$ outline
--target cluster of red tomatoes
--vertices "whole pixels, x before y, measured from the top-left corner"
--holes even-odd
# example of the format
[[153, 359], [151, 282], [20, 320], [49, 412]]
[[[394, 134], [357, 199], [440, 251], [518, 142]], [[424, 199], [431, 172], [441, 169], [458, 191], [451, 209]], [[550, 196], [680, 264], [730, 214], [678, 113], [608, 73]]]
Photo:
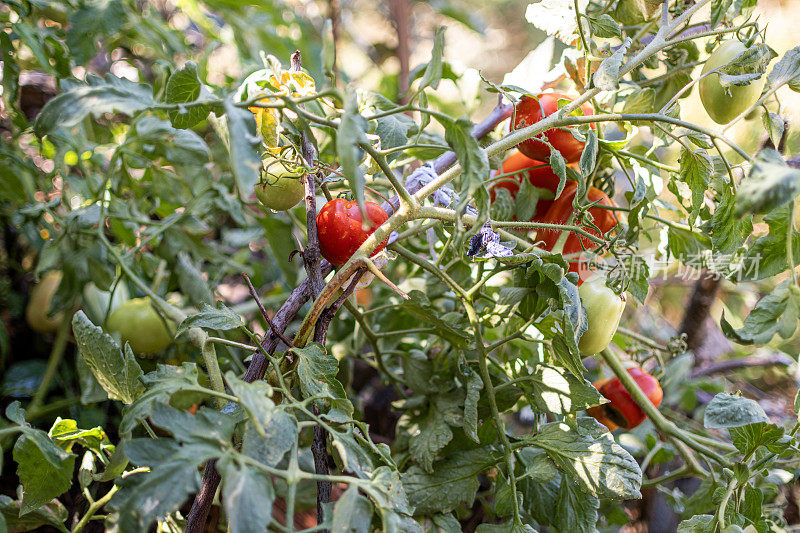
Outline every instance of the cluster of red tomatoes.
[[[494, 202], [497, 189], [506, 189], [515, 200], [523, 179], [527, 179], [530, 185], [550, 193], [541, 197], [537, 202], [531, 222], [565, 225], [569, 223], [574, 213], [573, 203], [578, 190], [576, 181], [568, 181], [560, 195], [555, 197], [560, 181], [558, 176], [546, 161], [550, 158], [551, 146], [560, 152], [568, 164], [574, 164], [580, 159], [585, 143], [578, 140], [568, 130], [553, 128], [534, 138], [526, 140], [518, 145], [518, 150], [505, 160], [499, 170], [499, 175], [510, 175], [492, 186], [491, 197]], [[556, 93], [546, 93], [535, 98], [525, 97], [517, 105], [515, 111], [514, 130], [535, 124], [543, 118], [558, 111], [558, 100], [570, 100], [566, 96]], [[596, 248], [596, 244], [590, 238], [573, 233], [562, 235], [562, 231], [543, 229], [536, 234], [544, 249], [552, 251], [561, 243], [560, 252], [567, 257], [576, 258], [570, 264], [570, 271], [579, 272], [578, 257], [582, 251]], [[586, 194], [586, 201], [594, 206], [588, 209], [593, 224], [604, 234], [610, 232], [618, 223], [615, 211], [603, 208], [617, 206], [603, 191], [591, 186]], [[589, 104], [580, 107], [584, 115], [590, 115], [594, 112]], [[583, 227], [587, 232], [598, 237], [603, 236], [591, 227]], [[541, 138], [546, 138], [546, 144]]]

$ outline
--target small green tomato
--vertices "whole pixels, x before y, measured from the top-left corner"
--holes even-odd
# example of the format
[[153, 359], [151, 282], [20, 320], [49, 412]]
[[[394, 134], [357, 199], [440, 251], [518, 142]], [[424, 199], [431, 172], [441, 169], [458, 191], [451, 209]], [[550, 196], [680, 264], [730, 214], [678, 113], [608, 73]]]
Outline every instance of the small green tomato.
[[581, 302], [586, 311], [588, 327], [579, 340], [579, 351], [584, 356], [589, 356], [599, 353], [609, 345], [618, 327], [626, 303], [624, 297], [616, 294], [606, 286], [605, 277], [600, 275], [594, 275], [585, 281], [578, 289]]
[[[761, 94], [766, 81], [766, 74], [747, 85], [742, 86], [732, 85], [726, 88], [720, 84], [720, 77], [718, 73], [713, 73], [699, 80], [699, 94], [703, 105], [710, 117], [719, 124], [727, 124], [757, 101]], [[712, 53], [705, 63], [702, 74], [726, 65], [747, 49], [741, 41], [734, 39], [723, 43]]]
[[256, 197], [265, 207], [277, 211], [285, 211], [295, 207], [305, 196], [305, 186], [302, 178], [305, 172], [302, 166], [295, 169], [288, 168], [282, 161], [274, 161], [268, 165], [262, 182], [258, 183], [255, 188]]

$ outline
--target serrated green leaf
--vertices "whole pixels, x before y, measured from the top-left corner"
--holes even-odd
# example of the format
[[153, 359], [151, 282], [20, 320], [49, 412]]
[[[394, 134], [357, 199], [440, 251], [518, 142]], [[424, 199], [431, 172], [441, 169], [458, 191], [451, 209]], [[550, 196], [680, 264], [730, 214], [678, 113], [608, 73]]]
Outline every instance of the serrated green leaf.
[[258, 469], [240, 464], [230, 456], [226, 455], [217, 461], [216, 467], [223, 479], [221, 495], [228, 521], [228, 530], [232, 533], [246, 533], [267, 530], [272, 516], [273, 502], [275, 498], [275, 492], [269, 475]]
[[246, 197], [250, 195], [260, 178], [262, 167], [261, 159], [257, 150], [260, 140], [256, 132], [256, 125], [252, 114], [247, 110], [236, 106], [231, 98], [226, 98], [223, 105], [226, 113], [229, 138], [229, 160], [241, 196]]
[[615, 442], [613, 436], [593, 418], [578, 418], [578, 429], [559, 422], [544, 425], [538, 434], [529, 439], [528, 444], [543, 449], [559, 468], [575, 479], [583, 490], [599, 498], [631, 499], [641, 497], [640, 490], [642, 479], [642, 473], [637, 462], [628, 451]]
[[334, 505], [332, 525], [330, 529], [331, 533], [369, 533], [371, 522], [373, 512], [372, 505], [368, 499], [360, 495], [358, 489], [355, 485], [351, 485]]
[[771, 293], [760, 300], [745, 319], [743, 327], [737, 330], [732, 328], [723, 315], [720, 322], [723, 333], [729, 338], [741, 344], [748, 345], [764, 345], [771, 341], [775, 334], [779, 334], [783, 338], [788, 338], [793, 335], [798, 325], [798, 318], [800, 318], [800, 290], [794, 284], [791, 279], [787, 279], [776, 287]]
[[[183, 67], [173, 72], [167, 82], [165, 93], [166, 103], [183, 104], [200, 100], [203, 93], [203, 86], [197, 71], [197, 64], [189, 60]], [[193, 126], [206, 118], [211, 110], [210, 105], [195, 105], [182, 109], [169, 111], [169, 120], [175, 128], [185, 129]]]
[[108, 74], [105, 79], [92, 78], [89, 85], [80, 85], [60, 94], [47, 102], [38, 116], [34, 126], [35, 135], [44, 136], [59, 127], [69, 128], [76, 125], [90, 114], [96, 117], [106, 113], [114, 112], [131, 115], [156, 105], [150, 86], [136, 83]]
[[416, 507], [415, 514], [425, 515], [438, 512], [449, 512], [461, 504], [470, 505], [474, 500], [479, 484], [477, 475], [495, 461], [486, 447], [477, 450], [457, 452], [443, 461], [438, 463], [433, 473], [427, 473], [419, 467], [413, 466], [402, 476], [402, 481], [408, 495], [410, 503]]
[[102, 328], [93, 325], [82, 311], [78, 311], [73, 317], [72, 323], [74, 335], [81, 355], [98, 381], [111, 398], [129, 404], [139, 397], [144, 391], [144, 387], [141, 382], [142, 371], [127, 343], [123, 352], [110, 335], [103, 332]]
[[800, 192], [800, 170], [789, 167], [778, 152], [773, 149], [762, 149], [754, 158], [752, 167], [746, 179], [741, 181], [736, 197], [736, 215], [740, 216], [745, 213], [767, 213], [781, 206], [795, 198]]

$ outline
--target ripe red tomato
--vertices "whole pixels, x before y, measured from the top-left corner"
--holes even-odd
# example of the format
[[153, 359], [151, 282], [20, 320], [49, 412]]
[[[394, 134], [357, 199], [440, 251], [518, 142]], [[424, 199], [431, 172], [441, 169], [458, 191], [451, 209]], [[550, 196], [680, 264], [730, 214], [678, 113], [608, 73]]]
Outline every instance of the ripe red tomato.
[[[513, 129], [518, 129], [533, 125], [543, 118], [558, 111], [558, 99], [573, 100], [561, 93], [544, 93], [535, 98], [531, 97], [523, 97], [516, 106]], [[571, 132], [564, 129], [554, 128], [542, 133], [549, 143], [558, 150], [568, 163], [575, 162], [579, 160], [585, 144], [575, 139]], [[532, 159], [542, 161], [548, 161], [551, 150], [549, 146], [535, 138], [521, 142], [518, 146], [520, 152]], [[584, 115], [593, 115], [593, 109], [589, 103], [585, 103], [580, 106]], [[591, 122], [590, 127], [594, 129], [596, 125]]]
[[[555, 200], [544, 216], [542, 222], [563, 225], [568, 223], [573, 211], [573, 203], [577, 190], [577, 183], [568, 181], [560, 197]], [[590, 250], [597, 247], [596, 243], [587, 237], [570, 232], [566, 237], [562, 251], [562, 255], [579, 254], [585, 249]], [[592, 216], [594, 224], [605, 234], [617, 226], [618, 220], [614, 211], [592, 206], [588, 211]], [[562, 231], [544, 229], [537, 233], [537, 237], [544, 241], [543, 248], [552, 251], [560, 239]], [[617, 206], [605, 193], [594, 187], [590, 187], [587, 196], [588, 202], [613, 207]], [[569, 270], [573, 272], [579, 272], [580, 261], [571, 261]], [[601, 237], [595, 229], [583, 226], [588, 233]]]
[[[490, 190], [491, 200], [495, 200], [495, 190], [499, 188], [507, 189], [510, 193], [512, 198], [516, 198], [521, 182], [526, 173], [531, 185], [555, 193], [558, 187], [560, 179], [548, 164], [531, 159], [520, 152], [515, 150], [502, 164], [498, 174], [516, 173], [512, 176], [509, 176], [496, 183]], [[554, 198], [542, 198], [537, 201], [534, 217], [530, 221], [541, 222], [548, 209], [552, 206]]]
[[[608, 399], [609, 403], [589, 408], [587, 413], [612, 430], [618, 428], [631, 429], [639, 425], [647, 418], [644, 412], [621, 382], [617, 376], [610, 379], [595, 382], [594, 385], [603, 396]], [[628, 373], [633, 377], [637, 384], [655, 407], [659, 406], [663, 397], [663, 392], [657, 379], [638, 367], [628, 369]]]
[[[349, 259], [374, 231], [377, 227], [388, 219], [388, 215], [379, 204], [367, 201], [365, 205], [366, 212], [371, 224], [367, 230], [362, 227], [362, 216], [357, 202], [339, 198], [330, 201], [325, 204], [318, 214], [317, 219], [318, 232], [321, 252], [322, 256], [333, 265], [341, 265], [346, 263]], [[388, 237], [369, 255], [373, 256], [383, 250], [388, 242]]]

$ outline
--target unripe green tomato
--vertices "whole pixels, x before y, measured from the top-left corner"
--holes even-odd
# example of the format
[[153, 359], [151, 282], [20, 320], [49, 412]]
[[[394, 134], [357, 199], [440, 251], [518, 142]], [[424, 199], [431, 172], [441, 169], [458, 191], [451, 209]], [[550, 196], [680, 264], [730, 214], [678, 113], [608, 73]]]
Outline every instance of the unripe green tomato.
[[63, 311], [52, 316], [48, 316], [52, 298], [58, 287], [62, 277], [62, 272], [53, 270], [47, 272], [33, 288], [30, 293], [28, 303], [26, 309], [26, 319], [30, 327], [35, 331], [42, 333], [50, 333], [56, 331], [63, 318]]
[[589, 356], [599, 353], [609, 345], [618, 327], [626, 303], [624, 296], [616, 295], [605, 283], [605, 276], [595, 275], [586, 280], [579, 288], [579, 294], [582, 304], [586, 311], [588, 327], [581, 337], [578, 345], [580, 353], [584, 356]]
[[281, 162], [273, 162], [268, 168], [264, 175], [264, 180], [256, 185], [255, 190], [256, 197], [265, 207], [277, 211], [285, 211], [294, 207], [304, 198], [305, 190], [302, 171], [294, 172], [288, 168]]
[[[757, 101], [761, 94], [766, 80], [765, 75], [745, 86], [732, 85], [726, 88], [720, 84], [718, 73], [713, 73], [699, 80], [699, 94], [704, 107], [711, 118], [719, 124], [727, 124]], [[734, 39], [725, 42], [716, 49], [707, 60], [702, 71], [703, 74], [727, 64], [747, 49], [741, 41]]]
[[124, 281], [120, 281], [113, 293], [100, 289], [92, 282], [85, 285], [82, 295], [82, 303], [81, 307], [89, 319], [95, 324], [101, 324], [108, 314], [108, 316], [122, 304], [130, 299], [130, 295], [127, 286]]
[[120, 335], [122, 346], [127, 341], [135, 354], [149, 354], [161, 351], [171, 344], [173, 324], [169, 322], [169, 329], [153, 307], [149, 298], [145, 297], [129, 300], [121, 305], [110, 315], [106, 324], [106, 330]]

